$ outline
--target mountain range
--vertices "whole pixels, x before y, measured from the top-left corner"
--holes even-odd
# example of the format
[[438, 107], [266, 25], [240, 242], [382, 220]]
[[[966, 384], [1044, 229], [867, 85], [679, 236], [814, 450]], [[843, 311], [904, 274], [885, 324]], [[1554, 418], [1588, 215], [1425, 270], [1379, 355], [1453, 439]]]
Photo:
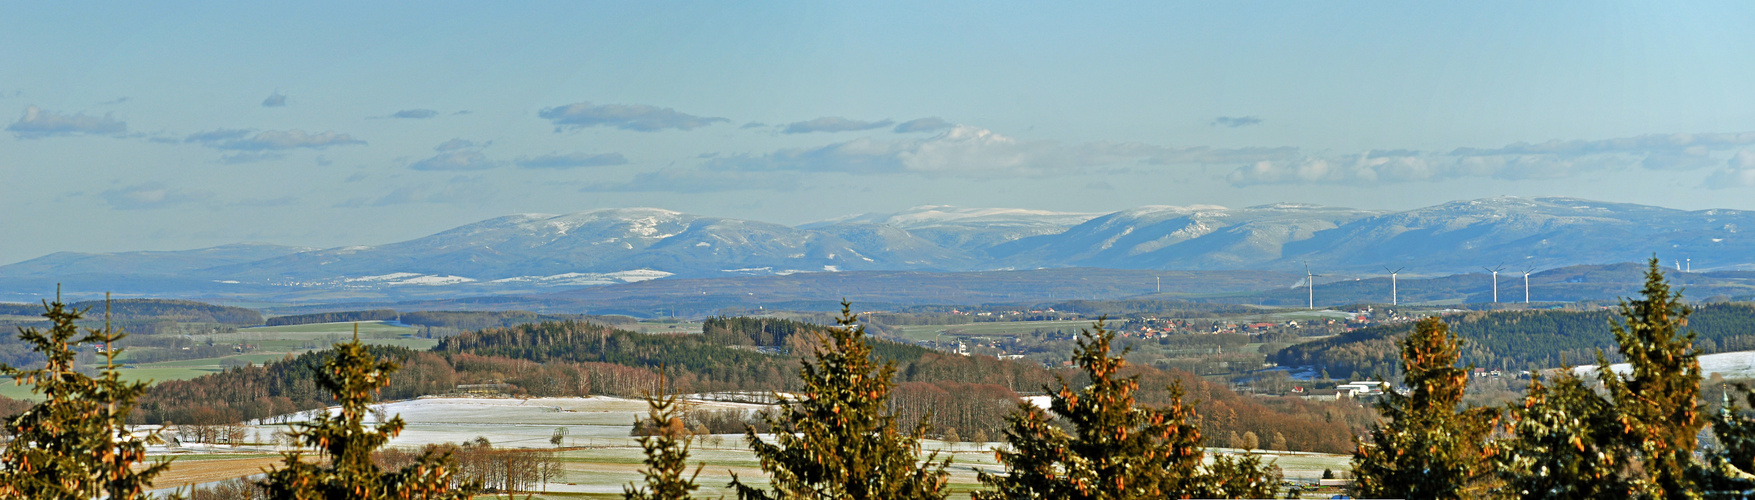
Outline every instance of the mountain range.
[[1687, 210], [1575, 199], [1501, 197], [1453, 202], [1406, 211], [1365, 210], [1297, 204], [1229, 208], [1214, 206], [1147, 206], [1105, 214], [926, 206], [895, 213], [865, 214], [794, 226], [649, 208], [602, 209], [562, 215], [524, 214], [493, 218], [401, 243], [320, 249], [262, 244], [238, 244], [197, 250], [105, 253], [62, 252], [0, 267], [0, 293], [37, 294], [53, 283], [139, 293], [170, 289], [211, 296], [298, 295], [310, 300], [344, 300], [350, 297], [428, 298], [522, 293], [665, 278], [706, 278], [853, 271], [972, 272], [1082, 267], [1145, 270], [1263, 270], [1304, 275], [1306, 266], [1329, 279], [1383, 273], [1385, 268], [1401, 268], [1410, 275], [1436, 276], [1499, 267], [1517, 271], [1644, 260], [1652, 256], [1703, 270], [1755, 269], [1755, 253], [1741, 229], [1755, 227], [1755, 212], [1732, 210]]

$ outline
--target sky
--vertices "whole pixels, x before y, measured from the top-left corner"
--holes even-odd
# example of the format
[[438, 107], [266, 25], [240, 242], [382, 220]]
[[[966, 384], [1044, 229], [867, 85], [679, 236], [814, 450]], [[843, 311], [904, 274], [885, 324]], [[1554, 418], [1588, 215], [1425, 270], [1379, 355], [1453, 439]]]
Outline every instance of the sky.
[[12, 3], [0, 8], [0, 221], [0, 264], [62, 251], [177, 250], [244, 242], [324, 247], [395, 242], [502, 215], [641, 206], [789, 224], [927, 205], [1106, 212], [1146, 205], [1251, 205], [1292, 202], [1374, 209], [1406, 209], [1490, 196], [1565, 196], [1689, 209], [1755, 209], [1755, 29], [1755, 4], [1744, 2], [1229, 2], [1173, 3], [892, 2], [735, 2], [391, 3]]

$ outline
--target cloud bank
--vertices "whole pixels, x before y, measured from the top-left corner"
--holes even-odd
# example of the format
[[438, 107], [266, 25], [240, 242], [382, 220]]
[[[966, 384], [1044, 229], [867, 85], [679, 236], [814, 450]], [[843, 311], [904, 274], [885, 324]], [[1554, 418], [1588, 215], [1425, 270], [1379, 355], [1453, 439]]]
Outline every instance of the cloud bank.
[[1712, 134], [1651, 134], [1622, 138], [1515, 143], [1497, 148], [1459, 148], [1446, 152], [1410, 151], [1376, 151], [1355, 155], [1300, 155], [1289, 158], [1266, 158], [1230, 171], [1225, 180], [1236, 186], [1271, 184], [1317, 183], [1343, 184], [1436, 181], [1469, 177], [1511, 180], [1554, 179], [1633, 168], [1670, 171], [1691, 170], [1727, 165], [1711, 177], [1734, 186], [1743, 176], [1739, 161], [1743, 153], [1727, 158], [1728, 151], [1755, 144], [1755, 133], [1716, 133]]
[[1071, 145], [1049, 140], [1021, 140], [978, 127], [959, 125], [927, 138], [888, 140], [861, 138], [814, 148], [784, 149], [761, 155], [731, 155], [709, 159], [703, 167], [718, 171], [797, 171], [872, 174], [912, 173], [930, 176], [983, 178], [1005, 176], [1044, 176], [1082, 173], [1093, 167], [1139, 162], [1159, 164], [1234, 163], [1286, 156], [1290, 148], [1262, 148], [1228, 149], [1206, 148], [1173, 149], [1139, 143], [1096, 142]]
[[1727, 163], [1726, 167], [1710, 175], [1704, 182], [1704, 187], [1716, 189], [1722, 189], [1736, 187], [1755, 187], [1755, 149], [1743, 149], [1735, 154]]
[[812, 120], [790, 123], [781, 132], [788, 134], [795, 134], [819, 132], [837, 132], [860, 131], [891, 126], [894, 122], [890, 120], [872, 121], [853, 120], [842, 117], [820, 117]]
[[678, 112], [670, 108], [662, 108], [646, 105], [593, 105], [587, 101], [573, 104], [542, 109], [537, 116], [553, 123], [556, 131], [602, 126], [634, 131], [653, 132], [667, 129], [690, 130], [730, 120], [724, 118], [696, 116]]
[[347, 134], [328, 131], [317, 133], [308, 133], [302, 130], [272, 130], [257, 132], [251, 129], [220, 129], [212, 131], [195, 133], [185, 137], [184, 142], [197, 143], [210, 148], [229, 151], [279, 151], [297, 149], [313, 149], [320, 150], [335, 146], [362, 145], [367, 143]]
[[409, 165], [410, 169], [425, 171], [463, 171], [493, 169], [501, 165], [497, 162], [491, 161], [482, 152], [470, 150], [455, 150], [441, 153], [432, 157], [417, 161]]
[[903, 122], [895, 126], [892, 132], [899, 133], [931, 132], [949, 128], [955, 125], [936, 117], [927, 117]]
[[639, 173], [626, 182], [597, 183], [580, 188], [579, 192], [649, 192], [694, 193], [753, 190], [787, 191], [797, 189], [799, 184], [795, 177], [782, 178], [777, 173], [724, 171], [672, 168]]
[[429, 109], [410, 109], [408, 110], [401, 110], [389, 115], [391, 118], [406, 119], [427, 119], [437, 116], [438, 111]]
[[35, 106], [28, 106], [21, 118], [8, 126], [6, 130], [13, 133], [17, 138], [32, 139], [56, 136], [83, 135], [114, 135], [126, 132], [126, 123], [115, 119], [109, 114], [99, 117], [91, 116], [79, 113], [71, 114], [61, 114], [41, 109]]
[[514, 162], [518, 167], [529, 168], [563, 169], [570, 168], [609, 166], [622, 165], [628, 163], [627, 159], [619, 153], [589, 154], [576, 152], [567, 154], [552, 154], [533, 157], [520, 157]]
[[1232, 117], [1222, 116], [1216, 118], [1210, 122], [1210, 126], [1221, 127], [1234, 128], [1255, 125], [1262, 123], [1263, 119], [1253, 116]]
[[434, 150], [439, 152], [484, 147], [487, 144], [479, 144], [469, 140], [459, 138], [455, 138], [446, 141], [436, 146]]
[[166, 208], [211, 199], [214, 193], [198, 190], [185, 190], [180, 188], [168, 187], [158, 182], [148, 182], [104, 191], [99, 194], [99, 198], [114, 209], [123, 210], [145, 210]]

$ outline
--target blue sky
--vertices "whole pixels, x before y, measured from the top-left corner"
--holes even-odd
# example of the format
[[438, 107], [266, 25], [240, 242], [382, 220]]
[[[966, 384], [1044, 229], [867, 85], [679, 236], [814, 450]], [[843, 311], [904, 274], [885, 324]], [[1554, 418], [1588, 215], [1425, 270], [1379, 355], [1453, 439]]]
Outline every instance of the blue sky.
[[243, 241], [319, 246], [386, 243], [504, 214], [644, 206], [793, 224], [850, 214], [937, 204], [1101, 212], [1152, 204], [1244, 206], [1284, 201], [1396, 210], [1488, 195], [1567, 196], [1688, 208], [1755, 209], [1755, 29], [1755, 8], [1745, 3], [1508, 2], [1449, 5], [1348, 2], [1111, 3], [1100, 9], [1056, 3], [666, 3], [304, 3], [294, 7], [232, 4], [8, 4], [0, 34], [0, 206], [7, 214], [0, 263], [56, 252], [194, 248]]

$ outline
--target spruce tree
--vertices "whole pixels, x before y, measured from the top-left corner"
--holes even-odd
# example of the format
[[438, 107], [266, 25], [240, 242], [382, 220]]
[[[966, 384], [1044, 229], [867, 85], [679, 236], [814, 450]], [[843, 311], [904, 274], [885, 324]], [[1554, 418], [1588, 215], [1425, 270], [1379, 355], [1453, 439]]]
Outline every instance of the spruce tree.
[[648, 406], [648, 416], [634, 423], [641, 436], [640, 440], [645, 456], [643, 462], [646, 466], [641, 471], [645, 479], [644, 487], [624, 486], [623, 497], [628, 500], [679, 500], [688, 498], [700, 486], [694, 482], [702, 467], [698, 465], [693, 473], [688, 472], [688, 459], [693, 437], [684, 420], [679, 396], [668, 391], [668, 377], [660, 379], [660, 384], [656, 392], [648, 393], [644, 398]]
[[1554, 499], [1632, 498], [1639, 495], [1643, 488], [1626, 473], [1634, 459], [1631, 449], [1618, 445], [1613, 405], [1585, 385], [1584, 381], [1567, 371], [1555, 378], [1550, 386], [1539, 376], [1531, 382], [1523, 399], [1509, 405], [1511, 437], [1495, 444], [1495, 455], [1505, 496], [1522, 499]]
[[771, 491], [745, 483], [734, 475], [731, 485], [742, 499], [939, 499], [948, 496], [946, 467], [950, 460], [935, 463], [936, 452], [919, 464], [920, 441], [929, 428], [924, 418], [906, 433], [897, 428], [896, 416], [885, 411], [895, 372], [894, 362], [878, 364], [862, 324], [858, 327], [849, 302], [842, 301], [842, 315], [826, 335], [813, 333], [819, 346], [811, 359], [803, 360], [800, 374], [804, 387], [798, 397], [779, 396], [779, 412], [764, 419], [773, 431], [772, 442], [764, 440], [752, 428], [745, 430], [750, 446], [760, 461], [761, 469], [770, 475]]
[[[146, 382], [122, 382], [116, 357], [122, 351], [113, 345], [127, 334], [110, 327], [107, 314], [103, 329], [85, 328], [82, 336], [76, 323], [84, 313], [61, 302], [58, 294], [54, 303], [46, 303], [44, 316], [52, 323], [48, 331], [21, 327], [18, 337], [47, 359], [43, 368], [28, 371], [0, 363], [0, 374], [13, 378], [18, 385], [30, 384], [43, 401], [4, 422], [5, 433], [13, 438], [0, 453], [0, 498], [88, 500], [93, 498], [122, 499], [143, 498], [153, 479], [168, 468], [169, 460], [145, 461], [145, 448], [152, 436], [136, 436], [126, 429], [127, 416], [148, 386]], [[103, 345], [106, 361], [95, 379], [75, 369], [76, 345]], [[149, 464], [135, 471], [135, 464]]]
[[[388, 376], [399, 367], [394, 361], [376, 359], [359, 340], [357, 324], [352, 342], [335, 344], [331, 355], [317, 371], [317, 386], [332, 394], [340, 407], [339, 415], [320, 410], [310, 422], [293, 424], [291, 438], [299, 445], [284, 454], [282, 465], [268, 473], [263, 485], [271, 498], [281, 500], [404, 499], [468, 499], [476, 488], [474, 484], [459, 484], [456, 462], [449, 451], [437, 455], [429, 448], [411, 464], [396, 471], [385, 471], [372, 460], [372, 453], [401, 432], [406, 423], [398, 416], [380, 422], [371, 430], [365, 429], [364, 422], [377, 391], [389, 384]], [[308, 460], [303, 454], [304, 445], [318, 450], [317, 460]]]
[[1402, 357], [1406, 394], [1393, 390], [1385, 391], [1376, 407], [1386, 421], [1372, 426], [1370, 443], [1358, 443], [1353, 460], [1356, 494], [1366, 497], [1403, 497], [1411, 499], [1457, 499], [1481, 497], [1492, 472], [1484, 444], [1499, 415], [1491, 408], [1458, 409], [1467, 383], [1467, 371], [1456, 366], [1460, 356], [1461, 340], [1450, 333], [1446, 324], [1438, 318], [1428, 318], [1417, 323], [1415, 331], [1402, 341]]
[[1100, 318], [1093, 328], [1082, 330], [1073, 359], [1089, 377], [1090, 384], [1076, 391], [1062, 378], [1050, 398], [1050, 411], [1062, 421], [1056, 422], [1040, 407], [1023, 401], [1009, 418], [1005, 436], [1012, 448], [995, 450], [997, 458], [1006, 467], [1007, 475], [981, 473], [978, 478], [995, 490], [975, 493], [977, 499], [1125, 499], [1213, 497], [1271, 497], [1278, 485], [1278, 468], [1261, 464], [1259, 457], [1217, 457], [1211, 466], [1203, 465], [1200, 429], [1195, 425], [1193, 411], [1184, 403], [1180, 382], [1171, 385], [1171, 404], [1164, 408], [1136, 407], [1135, 395], [1139, 387], [1138, 376], [1122, 377], [1119, 373], [1126, 366], [1125, 353], [1112, 354], [1113, 334]]
[[1697, 443], [1696, 436], [1704, 425], [1697, 400], [1701, 375], [1693, 344], [1696, 333], [1682, 331], [1692, 310], [1683, 304], [1679, 294], [1672, 293], [1654, 256], [1649, 262], [1640, 299], [1620, 301], [1618, 310], [1623, 322], [1611, 325], [1620, 351], [1632, 369], [1626, 375], [1615, 373], [1602, 353], [1598, 353], [1597, 375], [1614, 406], [1615, 423], [1622, 444], [1638, 451], [1641, 464], [1655, 495], [1668, 499], [1698, 498], [1699, 494], [1688, 472]]

